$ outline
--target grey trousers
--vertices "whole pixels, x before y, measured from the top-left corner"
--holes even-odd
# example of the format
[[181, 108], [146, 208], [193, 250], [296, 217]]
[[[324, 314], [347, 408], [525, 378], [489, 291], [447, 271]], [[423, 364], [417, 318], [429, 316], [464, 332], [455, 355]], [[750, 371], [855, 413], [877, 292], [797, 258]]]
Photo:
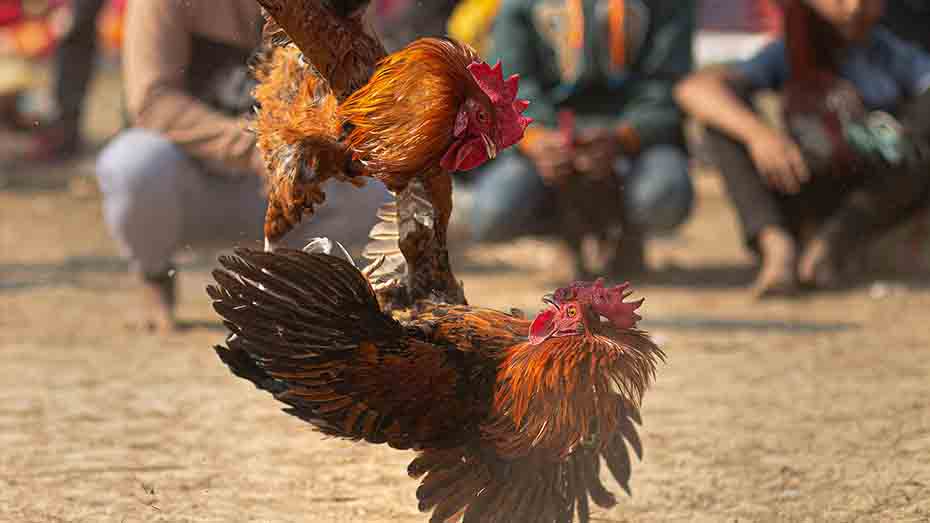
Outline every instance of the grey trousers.
[[[212, 247], [224, 248], [239, 245], [260, 246], [266, 203], [260, 178], [251, 172], [217, 174], [208, 172], [178, 147], [160, 135], [142, 129], [129, 129], [116, 136], [102, 151], [97, 162], [97, 175], [102, 193], [105, 223], [136, 271], [148, 274], [160, 273], [171, 266], [173, 255], [181, 248]], [[327, 199], [314, 216], [289, 233], [286, 239], [290, 247], [302, 247], [311, 236], [326, 236], [347, 244], [362, 244], [376, 221], [375, 211], [390, 196], [381, 183], [372, 180], [362, 189], [335, 180], [326, 186]]]

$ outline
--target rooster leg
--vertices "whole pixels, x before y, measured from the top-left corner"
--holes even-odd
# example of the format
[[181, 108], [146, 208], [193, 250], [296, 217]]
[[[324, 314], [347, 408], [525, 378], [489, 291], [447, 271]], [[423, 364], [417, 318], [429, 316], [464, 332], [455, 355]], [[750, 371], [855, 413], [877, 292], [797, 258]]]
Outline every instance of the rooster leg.
[[452, 179], [449, 173], [441, 172], [425, 179], [425, 188], [429, 195], [430, 200], [435, 210], [437, 223], [435, 229], [435, 233], [440, 246], [445, 247], [447, 235], [447, 231], [453, 207], [452, 190]]
[[[466, 304], [463, 291], [452, 271], [446, 243], [448, 225], [452, 207], [452, 180], [448, 173], [443, 172], [426, 177], [421, 183], [414, 179], [398, 196], [399, 247], [408, 265], [408, 291], [413, 302], [423, 299], [435, 299], [454, 304]], [[433, 220], [423, 220], [422, 217], [431, 215]]]
[[376, 260], [366, 267], [361, 271], [364, 277], [367, 279], [376, 271], [382, 267], [387, 259], [386, 255], [380, 255]]

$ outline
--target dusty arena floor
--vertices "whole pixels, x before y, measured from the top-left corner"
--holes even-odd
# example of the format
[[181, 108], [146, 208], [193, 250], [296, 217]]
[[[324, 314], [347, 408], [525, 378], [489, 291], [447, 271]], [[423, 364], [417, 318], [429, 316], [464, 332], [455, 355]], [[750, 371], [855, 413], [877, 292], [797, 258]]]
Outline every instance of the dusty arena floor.
[[[0, 196], [0, 487], [0, 522], [424, 522], [414, 500], [415, 482], [404, 475], [409, 453], [324, 439], [297, 420], [279, 412], [277, 403], [229, 374], [209, 348], [225, 336], [203, 292], [212, 263], [210, 254], [186, 254], [181, 276], [183, 331], [164, 338], [136, 329], [134, 286], [102, 224], [99, 197], [86, 162], [39, 171], [6, 164]], [[753, 305], [742, 288], [752, 279], [752, 262], [741, 249], [732, 215], [713, 176], [700, 176], [700, 202], [693, 221], [678, 236], [653, 243], [650, 254], [657, 272], [636, 288], [647, 297], [645, 326], [660, 340], [670, 357], [645, 400], [643, 437], [647, 455], [634, 468], [632, 494], [611, 511], [595, 511], [595, 521], [930, 521], [930, 289], [918, 279], [886, 279], [847, 291], [798, 300]], [[559, 250], [550, 244], [527, 241], [504, 248], [467, 249], [456, 261], [473, 304], [536, 309], [539, 297], [564, 281], [542, 270], [560, 262]]]

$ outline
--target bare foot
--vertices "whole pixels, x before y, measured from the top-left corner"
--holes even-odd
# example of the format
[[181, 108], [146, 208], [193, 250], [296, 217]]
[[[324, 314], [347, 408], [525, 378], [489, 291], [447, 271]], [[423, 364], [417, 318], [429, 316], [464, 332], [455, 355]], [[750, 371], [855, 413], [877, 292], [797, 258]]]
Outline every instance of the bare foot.
[[802, 284], [821, 289], [830, 289], [838, 287], [841, 282], [841, 275], [834, 257], [834, 249], [829, 240], [819, 235], [808, 242], [804, 249], [798, 265], [798, 275]]
[[176, 271], [172, 269], [161, 274], [153, 275], [147, 275], [142, 278], [142, 304], [145, 310], [145, 318], [144, 326], [149, 330], [161, 333], [169, 333], [177, 330], [177, 324], [174, 312], [176, 301], [176, 283], [175, 279]]
[[770, 227], [763, 230], [758, 239], [762, 263], [757, 277], [752, 289], [752, 293], [757, 299], [794, 294], [798, 290], [797, 283], [796, 269], [797, 251], [794, 240], [788, 232], [778, 227]]

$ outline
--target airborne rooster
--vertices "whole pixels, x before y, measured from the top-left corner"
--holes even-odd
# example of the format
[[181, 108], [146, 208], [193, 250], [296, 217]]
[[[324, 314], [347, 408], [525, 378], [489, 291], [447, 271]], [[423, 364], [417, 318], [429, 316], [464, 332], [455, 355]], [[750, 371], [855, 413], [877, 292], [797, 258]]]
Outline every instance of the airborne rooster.
[[231, 333], [226, 347], [216, 347], [217, 353], [236, 375], [247, 379], [288, 406], [285, 411], [307, 421], [327, 435], [419, 451], [407, 470], [412, 477], [423, 479], [417, 493], [420, 511], [432, 511], [431, 522], [444, 522], [464, 515], [464, 522], [555, 522], [589, 521], [589, 498], [600, 507], [611, 507], [617, 502], [598, 477], [601, 460], [626, 491], [632, 467], [626, 444], [641, 458], [642, 448], [633, 423], [639, 423], [639, 401], [664, 353], [636, 325], [641, 301], [625, 302], [629, 286], [605, 287], [601, 281], [564, 287], [546, 298], [547, 306], [531, 323], [520, 316], [475, 307], [435, 304], [405, 325], [383, 312], [370, 284], [351, 262], [328, 254], [286, 250], [267, 252], [243, 249], [219, 260], [225, 269], [213, 272], [218, 285], [207, 289]]
[[[531, 119], [521, 116], [528, 103], [516, 99], [518, 77], [504, 78], [499, 64], [494, 68], [483, 62], [472, 48], [447, 39], [424, 38], [387, 57], [382, 44], [368, 29], [362, 18], [369, 2], [325, 0], [258, 0], [270, 17], [265, 29], [267, 49], [256, 69], [260, 84], [254, 93], [260, 106], [254, 127], [270, 173], [269, 205], [265, 223], [266, 250], [272, 250], [283, 236], [325, 199], [321, 185], [330, 178], [360, 184], [367, 177], [377, 178], [398, 195], [399, 206], [384, 210], [382, 229], [389, 228], [393, 247], [404, 251], [411, 280], [447, 275], [450, 280], [433, 289], [449, 301], [465, 301], [448, 265], [445, 234], [452, 208], [450, 172], [472, 169], [495, 157], [498, 152], [518, 142]], [[405, 210], [426, 203], [433, 223], [405, 227]], [[407, 280], [405, 303], [427, 297]], [[428, 248], [434, 259], [423, 259], [418, 255]]]

